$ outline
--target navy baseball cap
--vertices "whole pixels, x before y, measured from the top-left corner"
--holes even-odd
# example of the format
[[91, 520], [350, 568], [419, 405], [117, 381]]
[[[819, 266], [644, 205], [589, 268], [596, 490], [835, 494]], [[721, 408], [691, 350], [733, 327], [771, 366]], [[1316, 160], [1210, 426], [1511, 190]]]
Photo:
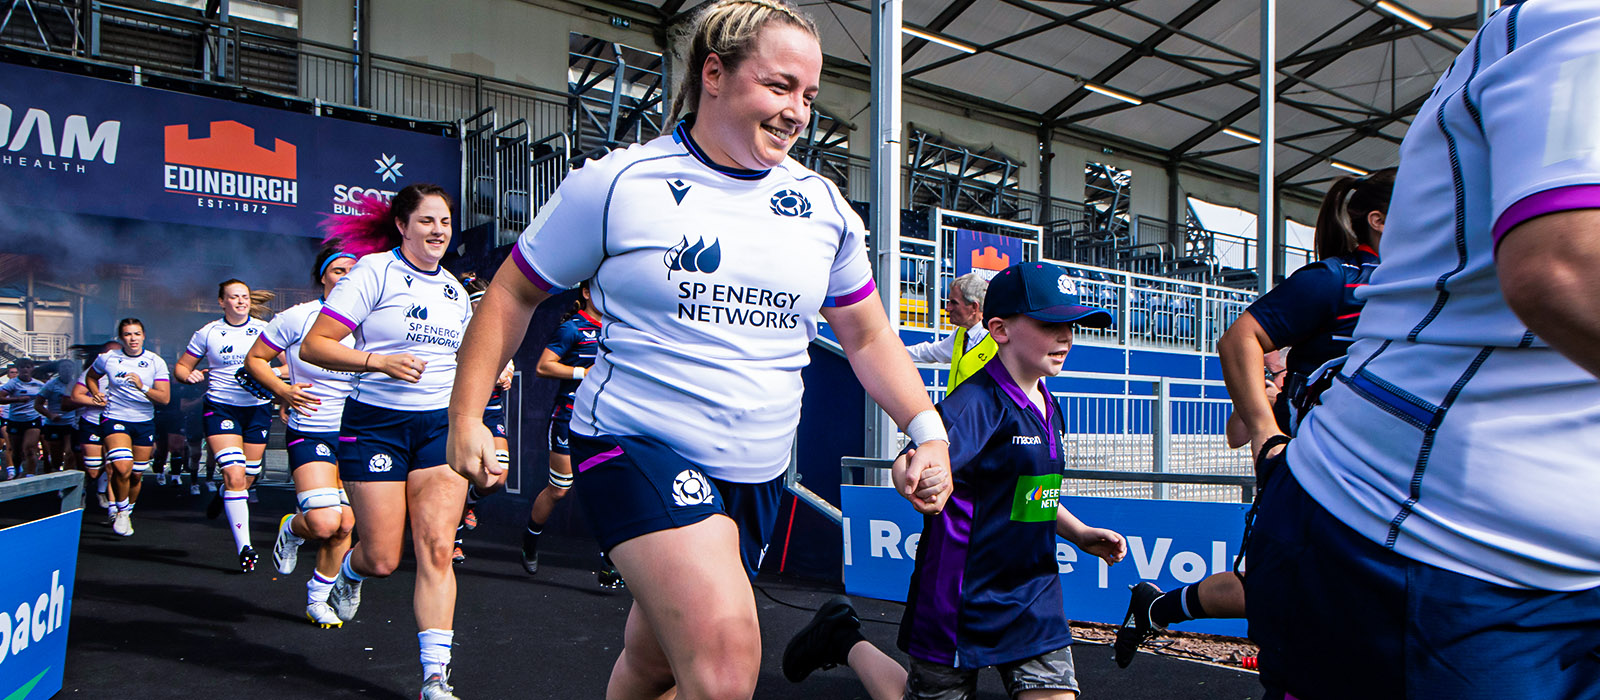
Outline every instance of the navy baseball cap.
[[1070, 276], [1065, 269], [1050, 263], [1024, 262], [997, 273], [989, 283], [983, 308], [984, 319], [1024, 314], [1038, 320], [1051, 323], [1070, 322], [1092, 328], [1107, 328], [1114, 322], [1114, 315], [1106, 310], [1079, 304], [1077, 280]]

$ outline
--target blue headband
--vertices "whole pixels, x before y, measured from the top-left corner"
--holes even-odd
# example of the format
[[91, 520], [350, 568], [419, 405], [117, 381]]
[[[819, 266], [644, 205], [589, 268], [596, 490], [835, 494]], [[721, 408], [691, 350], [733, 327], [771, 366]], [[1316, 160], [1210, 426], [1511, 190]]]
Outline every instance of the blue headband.
[[347, 258], [355, 260], [356, 256], [347, 252], [339, 252], [332, 255], [326, 260], [322, 264], [319, 269], [318, 278], [322, 276], [330, 265], [336, 260], [340, 258]]

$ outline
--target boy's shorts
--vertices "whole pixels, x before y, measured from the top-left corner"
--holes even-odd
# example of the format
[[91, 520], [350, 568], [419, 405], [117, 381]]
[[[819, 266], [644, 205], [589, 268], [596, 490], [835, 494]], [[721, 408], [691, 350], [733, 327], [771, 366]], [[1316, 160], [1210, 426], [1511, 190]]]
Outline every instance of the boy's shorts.
[[[1026, 659], [993, 666], [1000, 675], [1008, 696], [1014, 698], [1028, 690], [1055, 690], [1079, 692], [1070, 646], [1059, 649]], [[967, 700], [977, 697], [977, 681], [979, 669], [964, 669], [911, 658], [905, 695], [905, 700]]]
[[702, 467], [687, 460], [660, 441], [644, 436], [587, 436], [571, 434], [571, 452], [577, 497], [603, 553], [627, 540], [650, 533], [687, 526], [717, 514], [728, 515], [737, 526], [742, 559], [749, 578], [755, 578], [776, 520], [782, 491], [782, 476], [761, 483], [739, 483], [710, 478]]
[[223, 434], [238, 435], [242, 437], [243, 443], [263, 445], [267, 443], [271, 419], [273, 413], [272, 404], [266, 403], [254, 406], [237, 406], [215, 402], [207, 398], [204, 404], [205, 433], [207, 437]]

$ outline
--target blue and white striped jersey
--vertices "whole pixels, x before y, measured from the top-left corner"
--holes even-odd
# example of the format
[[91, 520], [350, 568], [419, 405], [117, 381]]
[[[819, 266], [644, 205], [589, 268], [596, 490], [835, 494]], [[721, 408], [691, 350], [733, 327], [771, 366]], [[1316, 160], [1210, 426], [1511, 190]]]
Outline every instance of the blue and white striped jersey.
[[571, 429], [579, 434], [646, 435], [657, 438], [719, 479], [748, 483], [770, 480], [786, 469], [799, 417], [803, 369], [822, 306], [847, 306], [870, 296], [875, 289], [865, 251], [865, 226], [831, 182], [791, 160], [764, 172], [716, 166], [693, 142], [687, 121], [671, 134], [606, 155], [570, 175], [519, 239], [512, 258], [528, 278], [544, 289], [571, 288], [592, 277], [591, 293], [602, 318], [600, 354], [578, 392]]
[[1310, 495], [1351, 528], [1409, 558], [1501, 585], [1553, 590], [1578, 590], [1600, 586], [1600, 512], [1591, 503], [1600, 483], [1600, 382], [1533, 335], [1504, 302], [1496, 269], [1495, 246], [1515, 225], [1544, 214], [1600, 206], [1600, 125], [1593, 108], [1600, 93], [1600, 0], [1533, 0], [1500, 8], [1439, 81], [1405, 137], [1383, 247], [1384, 261], [1359, 294], [1367, 299], [1346, 364], [1288, 450], [1293, 471]]

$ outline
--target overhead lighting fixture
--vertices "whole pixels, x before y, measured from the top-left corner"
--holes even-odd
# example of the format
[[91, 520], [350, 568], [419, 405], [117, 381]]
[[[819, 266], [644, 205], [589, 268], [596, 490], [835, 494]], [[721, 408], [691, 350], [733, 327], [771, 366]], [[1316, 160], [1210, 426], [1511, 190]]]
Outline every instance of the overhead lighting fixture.
[[1329, 163], [1333, 168], [1353, 174], [1359, 177], [1366, 177], [1370, 172], [1336, 161], [1330, 161]]
[[1255, 144], [1260, 144], [1261, 140], [1257, 137], [1241, 131], [1231, 128], [1224, 128], [1221, 133]]
[[1138, 98], [1087, 82], [1082, 86], [1087, 90], [1114, 99], [1135, 105], [1142, 105], [1143, 101]]
[[1430, 31], [1434, 28], [1431, 24], [1419, 16], [1399, 6], [1385, 0], [1378, 0], [1375, 5], [1382, 10], [1425, 31]]
[[905, 34], [947, 47], [970, 54], [977, 53], [977, 48], [944, 37], [903, 25], [900, 30]]

